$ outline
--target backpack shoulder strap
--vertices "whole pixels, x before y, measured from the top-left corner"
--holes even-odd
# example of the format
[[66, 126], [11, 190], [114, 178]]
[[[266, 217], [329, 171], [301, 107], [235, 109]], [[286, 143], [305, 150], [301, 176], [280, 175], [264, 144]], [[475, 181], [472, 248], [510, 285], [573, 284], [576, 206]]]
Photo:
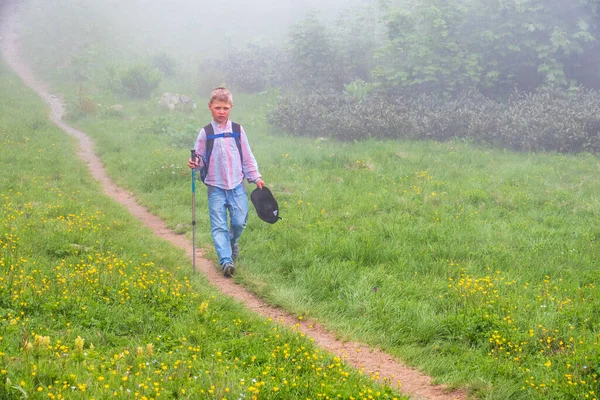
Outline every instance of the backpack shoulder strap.
[[239, 152], [242, 165], [243, 165], [243, 155], [241, 145], [241, 128], [240, 124], [233, 122], [231, 123], [232, 127], [232, 133], [236, 141], [236, 144]]
[[214, 129], [211, 122], [204, 127], [204, 128], [206, 135], [206, 151], [207, 157], [210, 157], [210, 154], [212, 151], [214, 139]]
[[213, 135], [214, 133], [214, 129], [211, 122], [204, 127], [205, 133], [206, 131], [207, 136], [209, 135]]
[[208, 173], [208, 168], [213, 147], [214, 141], [214, 129], [211, 122], [203, 128], [206, 134], [205, 153], [203, 160], [204, 165], [200, 172], [200, 177], [203, 183]]

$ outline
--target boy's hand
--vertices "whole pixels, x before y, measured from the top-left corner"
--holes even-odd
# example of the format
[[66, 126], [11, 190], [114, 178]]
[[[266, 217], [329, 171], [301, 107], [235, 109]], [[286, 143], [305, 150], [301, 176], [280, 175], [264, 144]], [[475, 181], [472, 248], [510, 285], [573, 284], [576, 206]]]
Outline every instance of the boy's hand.
[[197, 168], [199, 164], [197, 157], [194, 161], [191, 157], [188, 161], [188, 164], [189, 168], [194, 169], [192, 168]]
[[263, 188], [265, 184], [263, 180], [262, 179], [258, 179], [255, 183], [257, 187], [261, 190], [263, 189], [261, 188]]

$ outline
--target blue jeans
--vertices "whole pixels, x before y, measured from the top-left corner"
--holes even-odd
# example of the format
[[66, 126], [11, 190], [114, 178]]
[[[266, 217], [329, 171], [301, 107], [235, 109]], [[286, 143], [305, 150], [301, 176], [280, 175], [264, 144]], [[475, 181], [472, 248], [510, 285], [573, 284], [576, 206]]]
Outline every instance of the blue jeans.
[[[226, 190], [212, 186], [208, 186], [208, 206], [213, 240], [220, 264], [232, 263], [232, 247], [238, 240], [246, 226], [248, 215], [248, 201], [243, 182], [232, 190]], [[230, 223], [228, 226], [227, 214], [229, 210]]]

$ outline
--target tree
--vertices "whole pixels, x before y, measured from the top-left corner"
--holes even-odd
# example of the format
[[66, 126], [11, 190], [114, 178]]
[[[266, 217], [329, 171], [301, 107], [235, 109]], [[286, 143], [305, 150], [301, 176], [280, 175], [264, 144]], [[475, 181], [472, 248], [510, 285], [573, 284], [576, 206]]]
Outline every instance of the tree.
[[[598, 71], [592, 72], [590, 67], [599, 57], [592, 51], [597, 48], [598, 30], [598, 9], [596, 1], [584, 0], [565, 1], [558, 0], [423, 0], [387, 7], [384, 21], [387, 34], [387, 44], [380, 49], [375, 75], [381, 83], [405, 90], [409, 88], [426, 92], [443, 91], [453, 93], [468, 87], [476, 87], [488, 94], [501, 95], [516, 88], [531, 91], [542, 85], [551, 86], [565, 86], [581, 83], [578, 79], [599, 82]], [[585, 66], [585, 73], [580, 70]]]
[[293, 26], [290, 31], [289, 49], [293, 72], [296, 77], [298, 86], [307, 89], [331, 88], [336, 87], [339, 89], [343, 87], [343, 82], [337, 79], [336, 74], [335, 53], [332, 41], [332, 35], [328, 28], [318, 20], [316, 13], [310, 13], [303, 21]]
[[379, 63], [373, 75], [384, 85], [417, 91], [433, 92], [442, 90], [451, 91], [474, 86], [479, 83], [481, 68], [479, 54], [468, 47], [461, 37], [469, 13], [468, 1], [452, 0], [423, 0], [404, 7], [392, 9], [384, 16], [388, 42], [378, 53]]

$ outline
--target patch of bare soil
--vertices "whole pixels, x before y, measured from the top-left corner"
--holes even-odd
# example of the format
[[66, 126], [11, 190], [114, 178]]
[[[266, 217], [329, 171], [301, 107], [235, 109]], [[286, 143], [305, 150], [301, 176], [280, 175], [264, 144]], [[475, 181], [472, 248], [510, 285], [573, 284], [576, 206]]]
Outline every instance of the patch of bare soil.
[[[407, 367], [391, 356], [375, 348], [356, 342], [343, 342], [335, 338], [335, 334], [328, 331], [321, 325], [309, 320], [300, 321], [295, 317], [278, 308], [269, 305], [243, 287], [223, 277], [219, 269], [203, 257], [202, 249], [196, 251], [197, 271], [204, 274], [212, 285], [225, 294], [243, 303], [246, 307], [263, 316], [298, 330], [313, 339], [318, 346], [340, 357], [351, 365], [387, 385], [395, 387], [416, 399], [448, 400], [453, 399], [467, 399], [466, 394], [462, 391], [449, 392], [443, 385], [432, 385], [431, 378], [414, 369]], [[186, 238], [167, 228], [162, 220], [137, 203], [133, 194], [117, 186], [107, 175], [99, 158], [94, 152], [93, 143], [86, 134], [71, 127], [62, 120], [64, 105], [60, 98], [49, 93], [44, 83], [37, 80], [25, 61], [19, 56], [19, 23], [17, 5], [8, 3], [0, 11], [0, 46], [3, 57], [9, 66], [21, 77], [24, 83], [40, 95], [50, 106], [50, 115], [52, 122], [80, 141], [78, 155], [88, 166], [92, 176], [102, 184], [104, 193], [123, 205], [158, 236], [185, 250], [192, 259], [192, 245]]]

